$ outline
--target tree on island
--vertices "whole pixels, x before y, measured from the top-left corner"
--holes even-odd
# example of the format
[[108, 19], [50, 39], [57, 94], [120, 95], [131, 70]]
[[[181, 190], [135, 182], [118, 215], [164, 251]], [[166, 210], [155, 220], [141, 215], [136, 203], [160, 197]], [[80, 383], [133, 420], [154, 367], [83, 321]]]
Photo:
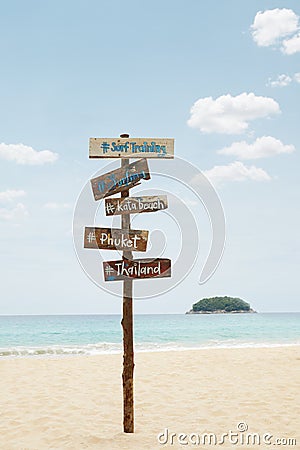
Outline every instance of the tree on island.
[[226, 313], [235, 312], [255, 312], [251, 309], [250, 304], [239, 298], [224, 296], [222, 297], [204, 298], [197, 302], [198, 303], [193, 304], [192, 309], [189, 313], [205, 313], [222, 312]]

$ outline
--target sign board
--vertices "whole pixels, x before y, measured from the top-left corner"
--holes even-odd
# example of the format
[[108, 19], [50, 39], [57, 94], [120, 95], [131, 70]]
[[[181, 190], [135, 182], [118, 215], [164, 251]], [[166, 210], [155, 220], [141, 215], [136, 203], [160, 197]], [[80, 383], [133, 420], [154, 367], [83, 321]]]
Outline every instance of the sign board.
[[161, 196], [146, 196], [138, 197], [116, 198], [111, 198], [105, 199], [105, 208], [106, 216], [141, 213], [160, 211], [168, 208], [168, 203], [166, 194]]
[[[130, 197], [130, 189], [140, 184], [141, 179], [147, 180], [151, 178], [146, 158], [174, 159], [174, 139], [146, 138], [129, 138], [129, 134], [121, 134], [119, 138], [90, 138], [89, 145], [89, 158], [121, 158], [121, 167], [91, 180], [91, 185], [95, 201], [121, 193], [121, 198], [109, 198], [105, 200], [105, 208], [106, 216], [121, 215], [121, 229], [109, 228], [85, 227], [84, 236], [84, 248], [90, 249], [122, 250], [123, 254], [121, 260], [103, 262], [104, 276], [105, 281], [123, 280], [123, 315], [121, 323], [123, 330], [123, 371], [122, 375], [123, 389], [123, 419], [124, 433], [134, 433], [134, 394], [133, 390], [134, 356], [133, 329], [133, 279], [149, 279], [171, 277], [171, 260], [160, 258], [131, 259], [134, 251], [146, 252], [148, 237], [148, 231], [131, 229], [131, 214], [138, 213], [159, 211], [168, 208], [167, 195], [155, 196]], [[137, 159], [134, 163], [129, 164], [131, 158]]]
[[148, 231], [142, 230], [132, 230], [109, 228], [85, 227], [84, 240], [84, 248], [129, 251], [136, 251], [145, 252], [147, 247], [148, 235]]
[[138, 184], [141, 179], [147, 180], [151, 178], [150, 175], [148, 165], [146, 159], [141, 159], [133, 163], [127, 165], [123, 167], [109, 172], [103, 175], [93, 179], [91, 181], [92, 188], [95, 200], [99, 200], [105, 197], [107, 197], [131, 188]]
[[125, 280], [130, 278], [134, 279], [157, 278], [171, 277], [171, 260], [158, 258], [154, 259], [150, 258], [146, 258], [144, 259], [137, 259], [131, 260], [125, 259], [117, 261], [111, 261], [103, 262], [104, 276], [105, 281], [112, 281]]
[[161, 139], [159, 138], [90, 138], [89, 143], [89, 158], [153, 158], [170, 159], [174, 158], [174, 139], [166, 138]]

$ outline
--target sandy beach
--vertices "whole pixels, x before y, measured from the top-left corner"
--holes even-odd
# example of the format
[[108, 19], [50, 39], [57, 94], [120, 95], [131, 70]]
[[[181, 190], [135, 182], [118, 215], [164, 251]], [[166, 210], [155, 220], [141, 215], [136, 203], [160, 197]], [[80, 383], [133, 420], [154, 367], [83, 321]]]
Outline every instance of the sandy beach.
[[[135, 419], [136, 430], [133, 435], [122, 434], [122, 392], [121, 385], [122, 355], [81, 356], [62, 358], [36, 358], [4, 359], [0, 361], [1, 375], [0, 448], [4, 450], [82, 449], [133, 450], [164, 448], [203, 448], [196, 439], [203, 439], [203, 433], [215, 433], [217, 440], [217, 445], [205, 445], [204, 448], [247, 448], [241, 442], [235, 445], [224, 438], [224, 443], [220, 444], [223, 433], [237, 432], [239, 440], [248, 433], [269, 434], [269, 444], [256, 442], [248, 447], [254, 449], [275, 447], [275, 438], [283, 439], [281, 448], [300, 448], [300, 412], [299, 408], [300, 386], [300, 347], [228, 349], [216, 349], [172, 352], [136, 353], [135, 382]], [[292, 438], [297, 439], [297, 445], [283, 443]], [[234, 443], [236, 437], [230, 436]], [[249, 429], [242, 433], [245, 426]]]

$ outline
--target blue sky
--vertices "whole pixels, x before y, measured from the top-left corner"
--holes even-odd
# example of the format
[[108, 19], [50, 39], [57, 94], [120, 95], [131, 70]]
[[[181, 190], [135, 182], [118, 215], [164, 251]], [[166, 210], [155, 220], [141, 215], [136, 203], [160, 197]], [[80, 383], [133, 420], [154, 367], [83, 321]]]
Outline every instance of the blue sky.
[[[1, 314], [84, 313], [120, 313], [121, 300], [103, 292], [87, 278], [77, 261], [73, 246], [71, 229], [73, 211], [79, 192], [92, 175], [110, 161], [88, 160], [88, 137], [114, 137], [125, 131], [136, 137], [175, 137], [175, 154], [189, 161], [203, 171], [215, 186], [224, 208], [227, 223], [225, 252], [218, 270], [206, 284], [200, 286], [197, 281], [211, 239], [208, 219], [188, 193], [182, 193], [199, 224], [201, 239], [199, 260], [191, 273], [176, 289], [158, 298], [135, 302], [135, 312], [140, 313], [184, 312], [199, 298], [220, 294], [238, 296], [248, 301], [259, 311], [299, 311], [298, 280], [299, 256], [299, 108], [300, 100], [299, 25], [300, 7], [297, 1], [167, 1], [162, 2], [80, 1], [11, 1], [3, 4], [0, 20], [1, 83], [0, 146]], [[150, 230], [158, 227], [158, 215], [147, 214], [139, 222]], [[170, 237], [170, 254], [177, 252], [176, 245]], [[161, 227], [168, 226], [161, 218]]]

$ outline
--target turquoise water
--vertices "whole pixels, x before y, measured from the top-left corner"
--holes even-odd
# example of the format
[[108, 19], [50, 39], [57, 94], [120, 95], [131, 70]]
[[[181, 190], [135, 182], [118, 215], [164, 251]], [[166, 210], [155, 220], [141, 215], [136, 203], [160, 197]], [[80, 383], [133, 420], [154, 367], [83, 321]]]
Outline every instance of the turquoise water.
[[[140, 351], [155, 351], [215, 347], [240, 347], [286, 345], [300, 344], [300, 313], [262, 313], [258, 314], [195, 315], [135, 315], [134, 322], [135, 350]], [[122, 329], [120, 323], [121, 317], [116, 315], [67, 315], [55, 316], [0, 316], [0, 357], [15, 356], [86, 354], [117, 353], [122, 351]]]

